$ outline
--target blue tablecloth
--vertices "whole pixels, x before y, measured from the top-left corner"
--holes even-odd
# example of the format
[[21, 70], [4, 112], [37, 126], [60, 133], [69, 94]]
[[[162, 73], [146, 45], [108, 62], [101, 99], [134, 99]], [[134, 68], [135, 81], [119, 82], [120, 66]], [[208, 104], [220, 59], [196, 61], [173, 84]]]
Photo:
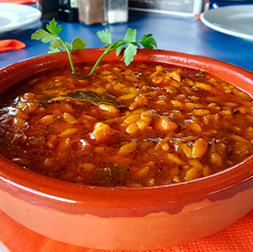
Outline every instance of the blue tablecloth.
[[[249, 70], [253, 72], [253, 41], [249, 41], [229, 35], [224, 34], [211, 29], [203, 24], [199, 18], [191, 17], [170, 16], [168, 15], [134, 11], [129, 11], [129, 22], [124, 24], [96, 25], [88, 26], [81, 23], [71, 23], [60, 21], [59, 22], [64, 30], [60, 33], [64, 40], [69, 41], [78, 36], [84, 38], [88, 44], [88, 48], [97, 47], [101, 47], [102, 45], [95, 32], [105, 28], [109, 28], [112, 34], [113, 40], [121, 38], [125, 33], [128, 27], [138, 30], [137, 37], [147, 33], [152, 33], [157, 41], [159, 49], [164, 49], [183, 52], [191, 54], [202, 55], [228, 62]], [[0, 53], [0, 68], [4, 67], [18, 61], [48, 53], [48, 44], [44, 44], [39, 41], [31, 40], [31, 34], [36, 30], [42, 27], [45, 28], [46, 23], [50, 20], [43, 20], [20, 29], [4, 33], [0, 33], [0, 39], [17, 39], [23, 42], [28, 46], [25, 49]], [[235, 4], [235, 1], [215, 1], [221, 6], [229, 4]], [[253, 5], [253, 1], [237, 1], [236, 4], [243, 4], [251, 2]], [[36, 8], [36, 4], [31, 6]]]

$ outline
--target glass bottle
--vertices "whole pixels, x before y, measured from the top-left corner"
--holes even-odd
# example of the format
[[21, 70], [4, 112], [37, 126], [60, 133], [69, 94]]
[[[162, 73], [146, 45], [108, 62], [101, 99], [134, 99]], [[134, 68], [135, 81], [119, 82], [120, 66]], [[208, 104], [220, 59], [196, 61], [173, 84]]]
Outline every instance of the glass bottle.
[[79, 21], [84, 23], [88, 25], [97, 24], [101, 24], [105, 23], [105, 0], [80, 0], [79, 15]]
[[65, 21], [75, 22], [79, 21], [78, 14], [79, 0], [59, 0], [58, 14], [58, 18]]
[[128, 0], [107, 0], [105, 1], [106, 13], [106, 22], [110, 24], [117, 23], [123, 23], [128, 21]]
[[102, 24], [109, 23], [107, 24], [119, 23], [123, 23], [128, 21], [128, 0], [80, 0], [79, 14], [79, 18], [80, 22], [82, 22], [88, 25], [95, 24]]

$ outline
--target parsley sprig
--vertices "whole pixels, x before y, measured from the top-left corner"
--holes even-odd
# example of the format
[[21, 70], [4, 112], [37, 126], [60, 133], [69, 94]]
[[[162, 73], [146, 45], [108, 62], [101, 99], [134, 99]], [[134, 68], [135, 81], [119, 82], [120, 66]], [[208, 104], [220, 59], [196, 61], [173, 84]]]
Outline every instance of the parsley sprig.
[[[124, 62], [127, 67], [133, 60], [137, 52], [137, 48], [141, 47], [141, 44], [145, 48], [156, 48], [157, 44], [155, 40], [152, 36], [152, 34], [147, 34], [142, 36], [140, 40], [136, 41], [136, 37], [137, 31], [131, 28], [128, 28], [125, 35], [123, 39], [112, 42], [111, 33], [107, 28], [101, 31], [97, 32], [97, 35], [102, 42], [106, 44], [105, 47], [106, 49], [103, 53], [95, 63], [89, 74], [92, 75], [99, 64], [104, 57], [115, 50], [116, 52], [116, 56], [119, 56], [124, 47], [123, 58]], [[57, 25], [57, 23], [54, 19], [46, 25], [46, 30], [42, 29], [38, 30], [32, 34], [31, 38], [36, 40], [40, 40], [44, 43], [50, 43], [50, 49], [49, 53], [62, 51], [66, 51], [68, 55], [69, 61], [71, 68], [73, 74], [75, 74], [75, 70], [71, 54], [73, 50], [84, 49], [87, 44], [83, 39], [78, 37], [73, 40], [71, 44], [62, 40], [59, 35], [60, 31], [62, 30], [61, 25]]]
[[123, 55], [123, 59], [126, 66], [127, 66], [134, 60], [134, 56], [135, 56], [137, 52], [137, 48], [139, 48], [141, 43], [142, 47], [149, 48], [153, 48], [157, 47], [157, 44], [155, 40], [152, 36], [152, 34], [143, 35], [141, 39], [138, 41], [136, 41], [136, 36], [137, 32], [136, 29], [128, 28], [126, 33], [123, 39], [118, 40], [114, 42], [112, 42], [111, 33], [107, 28], [104, 30], [96, 32], [98, 36], [103, 43], [105, 43], [106, 50], [104, 52], [96, 62], [93, 67], [89, 74], [89, 75], [93, 74], [93, 73], [98, 65], [105, 56], [115, 50], [116, 50], [116, 57], [117, 55], [118, 57], [125, 46], [125, 49]]
[[50, 45], [49, 49], [50, 49], [49, 53], [59, 52], [62, 51], [66, 51], [68, 55], [69, 61], [71, 68], [73, 74], [75, 74], [75, 70], [72, 58], [71, 53], [73, 50], [84, 49], [87, 44], [83, 39], [78, 37], [73, 40], [71, 44], [62, 40], [59, 35], [60, 31], [62, 30], [61, 25], [57, 25], [57, 23], [54, 18], [53, 20], [49, 22], [50, 23], [46, 25], [46, 30], [42, 29], [37, 30], [37, 31], [32, 34], [31, 38], [35, 40], [40, 40], [44, 43], [50, 43]]

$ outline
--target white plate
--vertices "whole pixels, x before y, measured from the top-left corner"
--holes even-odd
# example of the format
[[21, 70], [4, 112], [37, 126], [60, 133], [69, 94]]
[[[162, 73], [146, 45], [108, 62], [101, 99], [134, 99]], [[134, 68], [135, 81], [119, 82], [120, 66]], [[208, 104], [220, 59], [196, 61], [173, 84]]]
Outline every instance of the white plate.
[[253, 5], [233, 5], [231, 6], [221, 7], [216, 9], [212, 9], [205, 12], [201, 14], [200, 18], [203, 23], [207, 26], [213, 29], [223, 33], [231, 35], [249, 40], [253, 40]]
[[37, 9], [29, 6], [18, 4], [10, 4], [0, 3], [0, 33], [9, 31], [17, 29], [30, 24], [40, 19], [41, 17], [41, 12]]

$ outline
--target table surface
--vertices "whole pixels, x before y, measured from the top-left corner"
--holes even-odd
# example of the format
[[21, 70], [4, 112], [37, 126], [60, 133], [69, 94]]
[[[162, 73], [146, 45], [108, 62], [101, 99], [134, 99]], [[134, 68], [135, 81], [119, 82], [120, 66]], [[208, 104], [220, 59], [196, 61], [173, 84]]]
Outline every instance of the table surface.
[[[74, 23], [59, 21], [63, 29], [60, 34], [65, 41], [71, 41], [76, 37], [82, 37], [88, 44], [88, 48], [103, 46], [96, 34], [97, 31], [107, 28], [111, 31], [113, 40], [116, 40], [123, 37], [128, 27], [137, 29], [137, 38], [140, 38], [143, 34], [152, 33], [157, 42], [159, 49], [163, 49], [183, 52], [191, 54], [201, 55], [221, 60], [239, 66], [253, 72], [253, 41], [249, 41], [236, 37], [224, 34], [211, 29], [203, 24], [199, 18], [191, 17], [170, 16], [168, 15], [143, 12], [133, 11], [129, 11], [129, 22], [124, 24], [96, 25], [89, 26], [81, 23]], [[24, 49], [0, 53], [0, 69], [17, 61], [48, 53], [48, 44], [44, 44], [39, 41], [31, 40], [31, 34], [37, 29], [45, 27], [49, 20], [43, 20], [20, 29], [4, 33], [0, 33], [0, 39], [17, 39], [25, 43], [27, 47]], [[223, 1], [221, 2], [215, 1], [220, 6], [236, 3], [234, 1]], [[238, 1], [237, 4], [242, 4], [249, 3], [253, 4], [253, 1]], [[31, 6], [36, 8], [36, 5], [29, 5]]]

